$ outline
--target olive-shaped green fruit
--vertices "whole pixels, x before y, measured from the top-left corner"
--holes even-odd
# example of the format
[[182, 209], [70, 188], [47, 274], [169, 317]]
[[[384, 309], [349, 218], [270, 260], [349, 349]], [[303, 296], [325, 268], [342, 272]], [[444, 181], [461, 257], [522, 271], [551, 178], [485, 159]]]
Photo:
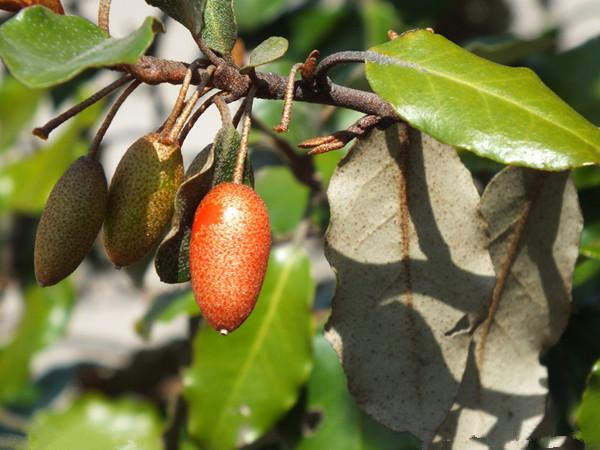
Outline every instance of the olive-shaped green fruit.
[[137, 261], [148, 253], [160, 238], [173, 213], [175, 194], [184, 177], [181, 149], [177, 143], [167, 144], [160, 142], [159, 134], [149, 134], [139, 139], [131, 145], [121, 160], [112, 179], [109, 190], [107, 210], [103, 235], [104, 245], [108, 256], [115, 266], [120, 267], [129, 265]]
[[35, 240], [34, 261], [36, 280], [43, 286], [53, 285], [65, 278], [76, 269], [90, 250], [101, 227], [105, 215], [107, 200], [107, 183], [101, 164], [87, 155], [76, 160], [61, 177], [54, 187], [49, 197], [39, 223]]

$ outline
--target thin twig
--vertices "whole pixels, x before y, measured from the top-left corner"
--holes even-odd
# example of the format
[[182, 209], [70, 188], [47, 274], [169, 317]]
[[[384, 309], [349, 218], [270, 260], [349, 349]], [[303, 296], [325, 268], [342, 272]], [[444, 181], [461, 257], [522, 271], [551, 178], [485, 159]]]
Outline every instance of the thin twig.
[[[171, 130], [184, 107], [185, 101], [192, 77], [193, 72], [199, 63], [200, 60], [195, 60], [188, 68], [186, 75], [180, 89], [178, 96], [169, 116], [162, 127], [163, 133], [166, 135], [170, 135]], [[197, 91], [202, 91], [210, 79], [216, 67], [212, 65], [206, 69], [207, 76], [203, 82], [198, 87]]]
[[222, 95], [218, 95], [214, 97], [213, 101], [215, 105], [219, 111], [221, 118], [223, 124], [231, 124], [232, 122], [231, 113], [227, 104], [223, 99]]
[[329, 135], [312, 138], [299, 143], [297, 147], [304, 148], [312, 148], [307, 154], [312, 155], [322, 154], [331, 151], [341, 149], [349, 142], [355, 138], [362, 136], [375, 126], [381, 125], [382, 118], [375, 115], [365, 115], [345, 130], [335, 132]]
[[32, 134], [44, 140], [46, 140], [52, 131], [66, 121], [90, 106], [96, 103], [120, 87], [126, 84], [133, 79], [133, 75], [127, 74], [103, 88], [88, 98], [67, 110], [56, 117], [49, 121], [41, 127], [34, 128]]
[[93, 159], [97, 159], [97, 155], [102, 141], [114, 117], [124, 102], [133, 91], [141, 84], [141, 80], [134, 80], [119, 96], [111, 107], [96, 134], [89, 150], [89, 156]]
[[218, 56], [203, 42], [201, 38], [196, 38], [196, 42], [198, 46], [202, 52], [206, 57], [213, 65], [218, 66], [224, 63], [224, 60]]
[[232, 120], [232, 123], [235, 128], [237, 128], [246, 108], [246, 104], [248, 100], [246, 96], [237, 110]]
[[247, 100], [245, 107], [244, 113], [243, 126], [240, 146], [237, 157], [236, 164], [233, 176], [233, 182], [240, 184], [243, 182], [244, 166], [247, 158], [248, 150], [248, 142], [251, 125], [251, 114], [253, 101], [256, 90], [256, 86], [253, 85], [248, 93]]
[[291, 117], [292, 106], [294, 97], [294, 89], [295, 79], [297, 71], [303, 67], [304, 63], [298, 63], [293, 65], [288, 78], [284, 99], [284, 107], [282, 116], [281, 121], [278, 125], [273, 128], [273, 130], [279, 133], [287, 132], [288, 130]]
[[194, 126], [197, 121], [200, 117], [213, 103], [215, 97], [222, 94], [222, 91], [221, 91], [214, 94], [203, 102], [193, 114], [189, 118], [182, 128], [179, 134], [178, 140], [180, 145], [184, 145], [183, 144], [189, 133]]
[[315, 80], [318, 84], [322, 84], [326, 80], [327, 72], [334, 67], [341, 64], [354, 63], [362, 63], [368, 59], [368, 55], [367, 52], [359, 51], [343, 51], [331, 55], [323, 59], [318, 65], [314, 73]]
[[111, 0], [99, 0], [98, 19], [98, 27], [100, 28], [108, 34], [110, 34], [109, 29], [109, 18], [110, 12]]

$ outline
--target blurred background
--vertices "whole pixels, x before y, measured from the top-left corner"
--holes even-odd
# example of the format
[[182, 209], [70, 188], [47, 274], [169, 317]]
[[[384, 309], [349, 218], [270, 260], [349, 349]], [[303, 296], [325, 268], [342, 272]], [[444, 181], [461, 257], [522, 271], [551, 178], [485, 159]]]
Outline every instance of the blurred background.
[[[40, 289], [33, 278], [33, 245], [37, 222], [52, 186], [72, 161], [85, 152], [109, 102], [102, 102], [58, 128], [45, 143], [32, 136], [29, 131], [118, 77], [111, 71], [88, 71], [60, 87], [33, 91], [16, 82], [1, 65], [0, 72], [0, 450], [22, 446], [26, 428], [36, 412], [62, 408], [89, 392], [127, 413], [128, 407], [115, 399], [135, 397], [151, 431], [160, 434], [181, 389], [181, 368], [190, 360], [189, 333], [197, 314], [188, 285], [167, 285], [158, 281], [151, 256], [126, 270], [114, 270], [99, 243], [77, 271], [69, 279], [52, 288]], [[427, 26], [486, 58], [505, 64], [531, 67], [560, 96], [595, 125], [600, 124], [600, 0], [441, 0], [403, 1], [381, 0], [237, 0], [235, 4], [240, 36], [249, 50], [271, 35], [285, 36], [291, 43], [286, 58], [263, 69], [285, 75], [293, 63], [303, 61], [310, 51], [318, 48], [323, 56], [341, 50], [362, 50], [387, 40], [386, 32]], [[347, 127], [360, 117], [359, 113], [297, 102], [289, 134], [275, 136], [269, 130], [279, 121], [282, 105], [277, 101], [255, 103], [256, 126], [250, 140], [257, 190], [267, 202], [277, 245], [291, 241], [300, 223], [309, 226], [304, 245], [310, 256], [310, 271], [316, 286], [313, 311], [317, 330], [325, 322], [335, 286], [334, 276], [324, 258], [322, 238], [329, 218], [324, 192], [332, 172], [345, 150], [307, 159], [295, 146], [300, 141]], [[540, 436], [571, 435], [575, 429], [574, 416], [592, 366], [600, 356], [600, 169], [591, 166], [574, 172], [586, 225], [575, 280], [573, 315], [562, 340], [543, 357], [548, 370], [551, 394], [550, 415]], [[109, 180], [124, 150], [138, 137], [159, 127], [177, 95], [178, 86], [143, 86], [130, 97], [118, 113], [103, 143], [102, 162]], [[111, 14], [111, 34], [120, 38], [138, 27], [147, 15], [160, 17], [168, 32], [158, 35], [150, 53], [164, 58], [191, 61], [200, 56], [186, 29], [143, 1], [114, 1]], [[319, 421], [308, 406], [305, 387], [296, 402], [252, 448], [297, 448]], [[186, 164], [211, 141], [221, 122], [212, 108], [200, 120], [183, 147]], [[461, 156], [482, 188], [501, 166], [466, 153]], [[368, 90], [361, 65], [338, 67], [330, 75], [339, 83]], [[96, 21], [96, 0], [63, 1], [66, 11]], [[415, 448], [409, 437], [387, 437], [387, 431], [372, 431], [385, 437], [372, 448]], [[319, 339], [314, 342], [320, 358], [313, 364], [336, 364]], [[346, 389], [342, 371], [333, 368], [328, 383]], [[544, 448], [544, 440], [530, 448]], [[0, 23], [11, 16], [1, 13]]]

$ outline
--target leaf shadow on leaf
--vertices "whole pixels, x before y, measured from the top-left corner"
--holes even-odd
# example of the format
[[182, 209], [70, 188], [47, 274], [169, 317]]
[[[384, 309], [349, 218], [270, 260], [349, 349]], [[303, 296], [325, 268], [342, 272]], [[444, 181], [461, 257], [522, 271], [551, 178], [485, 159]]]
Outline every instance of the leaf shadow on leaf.
[[[450, 249], [438, 226], [429, 194], [436, 186], [428, 186], [422, 152], [412, 152], [411, 157], [411, 189], [419, 191], [418, 201], [408, 193], [408, 210], [417, 234], [418, 244], [426, 259], [410, 259], [381, 264], [360, 262], [337, 251], [330, 246], [326, 246], [327, 257], [332, 267], [344, 269], [338, 272], [338, 296], [344, 285], [358, 279], [369, 280], [362, 285], [354, 283], [352, 295], [364, 299], [351, 305], [346, 304], [344, 314], [359, 319], [352, 321], [337, 321], [335, 328], [342, 351], [341, 358], [345, 367], [363, 367], [362, 370], [345, 370], [354, 375], [349, 378], [349, 388], [360, 405], [371, 415], [385, 415], [377, 418], [398, 431], [412, 431], [406, 423], [403, 412], [395, 409], [406, 409], [402, 404], [397, 407], [389, 401], [407, 402], [415, 401], [414, 415], [430, 423], [422, 426], [422, 439], [431, 441], [438, 426], [442, 423], [454, 400], [447, 392], [458, 392], [460, 379], [456, 379], [447, 365], [435, 333], [420, 312], [404, 302], [390, 300], [420, 294], [446, 303], [454, 309], [464, 312], [458, 321], [446, 329], [437, 331], [437, 337], [467, 341], [474, 325], [484, 317], [488, 296], [481, 294], [481, 306], [474, 308], [473, 299], [468, 299], [454, 293], [455, 286], [479, 286], [482, 293], [491, 292], [494, 278], [464, 270], [453, 261]], [[413, 340], [416, 351], [404, 356], [417, 371], [406, 371], [406, 362], [398, 362], [393, 359], [397, 354], [393, 344], [408, 339]], [[404, 275], [408, 266], [412, 273], [431, 274], [432, 282], [407, 285]], [[386, 133], [387, 149], [402, 148], [397, 133]], [[401, 165], [399, 156], [390, 152], [391, 156]], [[431, 404], [431, 398], [440, 399], [439, 404]], [[415, 132], [411, 139], [420, 139], [420, 135]], [[342, 168], [350, 160], [346, 159], [339, 164]], [[466, 360], [467, 347], [462, 357]], [[402, 387], [404, 383], [415, 387]], [[373, 414], [373, 409], [378, 409], [378, 414]], [[325, 330], [332, 328], [330, 322]], [[399, 397], [397, 391], [404, 391]], [[425, 449], [430, 442], [424, 442]]]
[[[514, 333], [501, 327], [499, 323], [493, 321], [492, 326], [507, 336], [508, 345], [520, 347], [525, 359], [529, 347], [540, 348], [541, 356], [555, 343], [566, 327], [569, 315], [569, 306], [564, 299], [570, 299], [570, 286], [566, 286], [556, 261], [553, 247], [560, 235], [561, 217], [564, 213], [563, 200], [570, 172], [546, 173], [524, 168], [512, 168], [507, 170], [520, 171], [526, 190], [523, 203], [531, 202], [531, 210], [520, 236], [515, 259], [511, 264], [506, 264], [506, 256], [501, 251], [496, 252], [492, 240], [492, 256], [498, 255], [495, 261], [496, 271], [507, 270], [510, 277], [518, 283], [522, 283], [512, 271], [517, 258], [523, 258], [525, 251], [530, 264], [526, 268], [538, 269], [544, 296], [536, 297], [548, 304], [536, 312], [548, 314], [548, 325], [540, 336], [535, 329], [531, 330], [530, 342], [510, 343], [510, 339], [515, 339]], [[502, 386], [497, 384], [495, 389], [483, 386], [475, 356], [481, 342], [477, 340], [470, 348], [468, 364], [455, 407], [439, 430], [446, 442], [439, 442], [432, 448], [437, 449], [459, 448], [450, 444], [457, 434], [462, 409], [482, 412], [497, 418], [493, 425], [484, 420], [478, 427], [465, 425], [464, 420], [477, 421], [477, 416], [462, 418], [464, 428], [480, 431], [480, 435], [472, 438], [491, 449], [504, 448], [510, 443], [515, 448], [525, 448], [528, 444], [527, 438], [545, 434], [541, 431], [526, 437], [535, 427], [541, 428], [548, 425], [554, 433], [554, 424], [543, 424], [546, 405], [546, 395], [525, 395], [509, 392], [513, 385]], [[502, 242], [513, 239], [511, 226], [495, 239]], [[527, 318], [515, 318], [514, 326], [527, 326]], [[497, 354], [493, 364], [511, 364], [512, 360], [501, 361], [502, 355]], [[548, 386], [547, 376], [538, 380], [545, 390]], [[527, 431], [523, 431], [524, 421], [528, 421]], [[533, 373], [539, 373], [535, 366], [530, 368]], [[506, 211], [497, 210], [495, 214], [506, 214]], [[521, 439], [515, 447], [515, 438]], [[529, 383], [527, 379], [522, 379], [523, 384]], [[470, 437], [458, 436], [464, 440]], [[506, 383], [514, 383], [513, 379]]]

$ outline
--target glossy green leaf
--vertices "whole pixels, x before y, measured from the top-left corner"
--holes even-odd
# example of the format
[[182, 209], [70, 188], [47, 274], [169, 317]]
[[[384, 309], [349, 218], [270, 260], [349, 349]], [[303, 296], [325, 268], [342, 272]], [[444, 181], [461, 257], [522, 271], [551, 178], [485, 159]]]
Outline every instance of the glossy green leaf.
[[30, 89], [11, 77], [7, 76], [2, 81], [0, 85], [0, 153], [12, 146], [23, 129], [25, 127], [29, 125], [37, 109], [40, 100], [44, 93], [44, 90]]
[[207, 0], [146, 0], [146, 3], [159, 8], [169, 16], [176, 20], [190, 30], [192, 34], [196, 36], [200, 34], [203, 26], [203, 15]]
[[189, 403], [189, 432], [201, 447], [209, 450], [232, 449], [253, 442], [274, 424], [296, 402], [301, 387], [307, 379], [311, 369], [312, 357], [310, 306], [313, 300], [314, 288], [308, 257], [302, 250], [289, 246], [276, 248], [272, 252], [263, 287], [255, 309], [245, 323], [233, 333], [224, 337], [208, 326], [203, 326], [194, 341], [193, 352], [193, 364], [185, 373], [184, 382], [185, 386], [184, 395]]
[[98, 118], [102, 110], [102, 103], [98, 103], [79, 114], [70, 122], [60, 136], [48, 142], [45, 146], [23, 159], [0, 168], [0, 215], [9, 211], [14, 211], [29, 214], [40, 214], [53, 187], [64, 172], [76, 158], [84, 154], [87, 150], [89, 144], [82, 135]]
[[257, 47], [252, 50], [249, 56], [249, 63], [239, 71], [242, 73], [249, 73], [251, 69], [277, 60], [284, 56], [288, 49], [288, 40], [282, 37], [273, 36], [260, 43]]
[[89, 394], [78, 399], [66, 410], [57, 412], [46, 410], [36, 415], [28, 430], [29, 440], [27, 450], [76, 450], [80, 449], [93, 450], [162, 450], [161, 433], [162, 425], [157, 412], [150, 404], [131, 399], [108, 400], [96, 395]]
[[214, 163], [214, 150], [211, 143], [197, 155], [186, 172], [184, 181], [177, 190], [175, 201], [175, 208], [170, 229], [158, 248], [155, 259], [155, 265], [156, 271], [161, 280], [166, 283], [181, 283], [190, 280], [189, 263], [189, 244], [194, 217], [196, 209], [202, 199], [212, 187]]
[[584, 229], [581, 236], [580, 253], [586, 257], [595, 259], [600, 260], [600, 223], [594, 223], [596, 224], [587, 225]]
[[267, 167], [260, 174], [256, 181], [256, 190], [267, 205], [272, 233], [287, 233], [293, 231], [304, 215], [308, 200], [309, 193], [309, 189], [306, 185], [299, 183], [287, 167]]
[[416, 30], [405, 33], [392, 41], [373, 48], [369, 53], [366, 69], [367, 77], [373, 90], [394, 106], [399, 114], [411, 124], [443, 142], [507, 164], [521, 165], [548, 170], [558, 170], [600, 162], [600, 130], [583, 118], [541, 82], [530, 69], [505, 67], [485, 60], [472, 54], [449, 41], [442, 36], [426, 30]]
[[33, 356], [39, 351], [49, 346], [62, 336], [66, 328], [75, 299], [75, 294], [71, 284], [66, 280], [54, 286], [45, 288], [30, 284], [24, 291], [25, 307], [24, 315], [11, 340], [0, 352], [0, 404], [13, 403], [27, 403], [34, 400], [35, 393], [31, 387], [30, 376], [30, 366]]
[[409, 435], [394, 432], [372, 419], [358, 408], [350, 395], [346, 386], [346, 378], [334, 351], [322, 336], [317, 336], [314, 341], [314, 368], [307, 385], [308, 397], [308, 409], [310, 414], [318, 414], [319, 418], [316, 427], [300, 441], [297, 450], [314, 450], [333, 449], [356, 450], [420, 450], [420, 442]]
[[18, 80], [31, 87], [47, 87], [67, 81], [87, 68], [107, 66], [118, 64], [134, 63], [142, 56], [153, 41], [154, 34], [162, 28], [159, 22], [149, 17], [140, 28], [122, 39], [111, 38], [97, 26], [80, 17], [58, 15], [41, 6], [34, 6], [22, 10], [0, 27], [0, 55], [11, 72]]
[[179, 315], [184, 314], [191, 316], [200, 314], [199, 308], [196, 304], [194, 296], [191, 291], [187, 290], [182, 292], [177, 292], [159, 295], [152, 303], [141, 319], [136, 322], [135, 327], [136, 332], [145, 340], [149, 339], [153, 328], [156, 323], [170, 321]]
[[206, 5], [204, 11], [204, 23], [201, 35], [203, 41], [213, 50], [225, 55], [230, 53], [237, 38], [237, 26], [233, 6], [233, 0], [206, 0]]
[[588, 379], [587, 388], [583, 395], [582, 401], [577, 411], [576, 420], [579, 430], [577, 437], [585, 442], [586, 446], [586, 450], [596, 450], [600, 449], [600, 427], [598, 427], [598, 421], [600, 417], [600, 360], [594, 366]]

